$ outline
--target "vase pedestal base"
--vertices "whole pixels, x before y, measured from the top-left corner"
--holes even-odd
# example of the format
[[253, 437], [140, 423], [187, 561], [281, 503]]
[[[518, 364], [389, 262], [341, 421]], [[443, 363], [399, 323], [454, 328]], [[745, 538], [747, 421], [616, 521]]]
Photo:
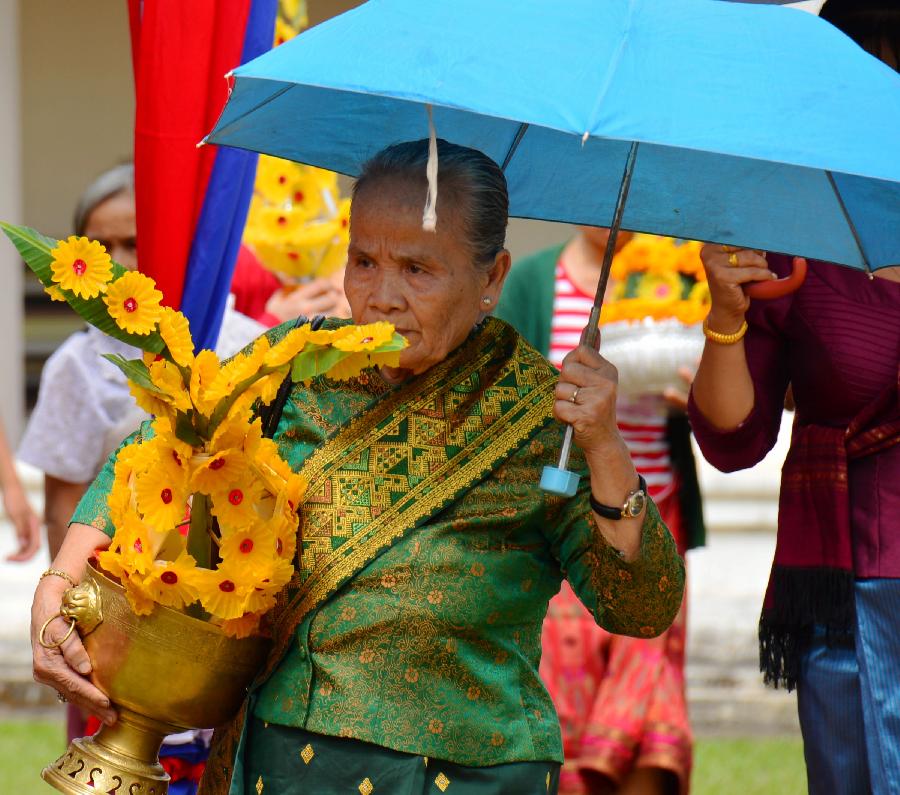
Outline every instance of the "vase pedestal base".
[[94, 736], [74, 739], [62, 757], [42, 770], [42, 778], [55, 789], [70, 795], [167, 795], [169, 778], [158, 760], [158, 753], [166, 735], [182, 731], [180, 727], [168, 725], [124, 709], [119, 709], [119, 720], [111, 727], [104, 725]]

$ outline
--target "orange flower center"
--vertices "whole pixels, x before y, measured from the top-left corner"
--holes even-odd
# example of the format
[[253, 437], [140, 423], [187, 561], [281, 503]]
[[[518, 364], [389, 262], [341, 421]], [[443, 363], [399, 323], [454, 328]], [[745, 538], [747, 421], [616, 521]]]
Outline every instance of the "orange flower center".
[[139, 553], [143, 553], [142, 543], [140, 538], [139, 538], [134, 542], [133, 549]]
[[75, 274], [79, 276], [83, 275], [87, 269], [87, 263], [82, 259], [78, 258], [73, 261], [72, 265], [72, 269]]
[[288, 219], [284, 216], [282, 215], [278, 217], [277, 222], [278, 224], [282, 226], [286, 224]]
[[242, 541], [239, 546], [240, 551], [245, 554], [249, 554], [252, 550], [254, 545], [253, 540], [248, 538]]
[[210, 469], [215, 470], [221, 469], [225, 464], [225, 460], [222, 458], [215, 458], [210, 464]]
[[182, 464], [181, 459], [177, 452], [178, 451], [172, 450], [172, 455], [175, 461], [179, 466]]
[[178, 582], [178, 577], [176, 573], [172, 571], [167, 571], [162, 574], [160, 578], [162, 582], [168, 585], [172, 585]]
[[282, 541], [279, 537], [276, 541], [276, 551], [278, 555], [282, 555], [281, 554], [283, 550], [283, 543]]
[[347, 218], [342, 218], [341, 221], [341, 227], [343, 228], [347, 228], [349, 223]]
[[164, 504], [170, 504], [173, 498], [172, 492], [170, 488], [165, 488], [160, 492], [160, 497]]
[[282, 174], [278, 176], [278, 182], [281, 186], [287, 183], [287, 177]]
[[229, 502], [233, 505], [238, 506], [242, 501], [244, 495], [240, 489], [233, 489], [228, 496]]
[[287, 254], [288, 258], [292, 260], [293, 261], [297, 261], [299, 258], [299, 254], [296, 252], [292, 251]]
[[303, 201], [305, 197], [303, 191], [296, 191], [294, 194], [294, 201], [298, 203], [304, 202]]
[[373, 342], [374, 338], [372, 337], [364, 337], [361, 342], [365, 344]]
[[132, 313], [136, 311], [138, 307], [137, 301], [132, 297], [128, 297], [123, 303], [124, 308], [127, 312]]
[[219, 585], [219, 589], [224, 592], [229, 593], [233, 592], [235, 589], [235, 585], [232, 581], [228, 580], [223, 580]]

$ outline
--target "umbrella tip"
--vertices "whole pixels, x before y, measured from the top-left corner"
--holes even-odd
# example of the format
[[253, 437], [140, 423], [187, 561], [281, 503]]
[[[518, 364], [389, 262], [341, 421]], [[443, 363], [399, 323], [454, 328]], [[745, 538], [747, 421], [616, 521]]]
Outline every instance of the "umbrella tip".
[[224, 78], [227, 80], [231, 79], [234, 75], [234, 71], [233, 70], [229, 70], [229, 71], [225, 73]]
[[582, 142], [582, 147], [585, 145], [589, 137], [589, 131], [585, 131], [582, 137], [581, 144]]
[[201, 148], [207, 144], [208, 142], [208, 137], [204, 135], [204, 138], [199, 141], [196, 145], [197, 149]]

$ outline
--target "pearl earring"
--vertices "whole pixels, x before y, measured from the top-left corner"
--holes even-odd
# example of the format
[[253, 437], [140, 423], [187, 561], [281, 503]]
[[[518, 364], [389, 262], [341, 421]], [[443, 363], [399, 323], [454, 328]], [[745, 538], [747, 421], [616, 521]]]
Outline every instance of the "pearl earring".
[[483, 297], [482, 302], [484, 303], [483, 304], [487, 305], [491, 304], [491, 298], [489, 297]]

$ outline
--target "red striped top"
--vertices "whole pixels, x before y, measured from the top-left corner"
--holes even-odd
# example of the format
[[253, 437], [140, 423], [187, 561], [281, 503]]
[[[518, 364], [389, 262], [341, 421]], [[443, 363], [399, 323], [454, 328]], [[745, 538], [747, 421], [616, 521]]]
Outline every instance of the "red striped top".
[[[673, 489], [674, 477], [666, 436], [667, 416], [665, 404], [660, 396], [645, 396], [639, 400], [627, 401], [620, 399], [617, 409], [619, 430], [630, 451], [635, 467], [646, 479], [650, 496], [657, 500], [664, 498]], [[582, 331], [588, 321], [594, 298], [582, 292], [569, 278], [564, 263], [560, 260], [556, 267], [554, 300], [550, 334], [549, 359], [555, 366], [560, 367], [564, 358], [579, 342]]]

